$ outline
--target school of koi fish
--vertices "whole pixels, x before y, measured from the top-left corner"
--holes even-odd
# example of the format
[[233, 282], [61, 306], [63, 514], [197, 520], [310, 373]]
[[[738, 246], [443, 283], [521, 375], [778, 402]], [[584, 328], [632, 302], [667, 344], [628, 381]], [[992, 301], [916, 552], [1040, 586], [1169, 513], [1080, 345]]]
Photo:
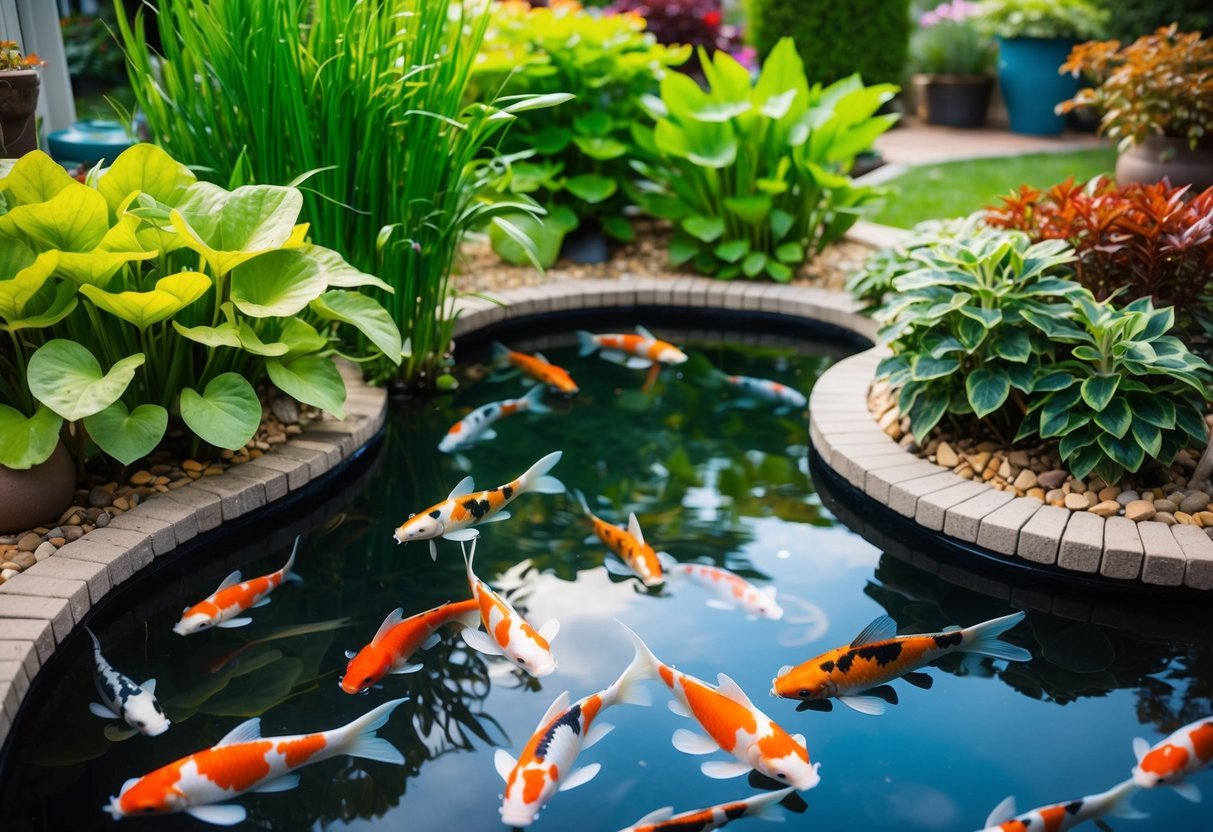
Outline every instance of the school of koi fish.
[[[493, 762], [505, 785], [500, 811], [503, 824], [527, 828], [556, 794], [590, 782], [602, 768], [597, 763], [576, 767], [578, 757], [613, 731], [600, 714], [615, 705], [651, 705], [647, 680], [668, 689], [670, 711], [695, 723], [703, 733], [679, 727], [672, 735], [673, 747], [688, 755], [728, 754], [731, 758], [704, 762], [699, 769], [710, 779], [727, 779], [758, 772], [774, 789], [679, 814], [668, 806], [650, 812], [622, 832], [717, 829], [744, 817], [783, 820], [777, 805], [819, 785], [821, 763], [811, 760], [805, 735], [789, 733], [755, 705], [731, 676], [719, 672], [714, 684], [679, 671], [656, 657], [638, 634], [619, 621], [620, 633], [632, 642], [634, 657], [612, 685], [572, 702], [566, 690], [554, 700], [517, 757], [498, 747]], [[414, 673], [425, 665], [416, 655], [440, 642], [444, 628], [454, 627], [468, 647], [486, 656], [502, 658], [533, 678], [548, 676], [559, 669], [552, 646], [560, 627], [554, 619], [536, 628], [473, 570], [481, 528], [511, 517], [505, 507], [524, 493], [563, 494], [566, 487], [550, 473], [563, 454], [554, 450], [509, 483], [479, 492], [467, 476], [440, 502], [411, 514], [392, 534], [398, 544], [426, 540], [431, 558], [438, 558], [437, 539], [456, 541], [462, 549], [470, 597], [405, 617], [403, 606], [390, 612], [366, 647], [346, 653], [348, 663], [338, 685], [345, 694], [367, 694], [389, 675]], [[292, 736], [262, 737], [257, 717], [239, 724], [214, 745], [126, 781], [103, 809], [115, 819], [183, 812], [209, 824], [234, 825], [247, 819], [246, 809], [231, 799], [248, 792], [285, 792], [299, 785], [299, 768], [341, 755], [400, 765], [405, 761], [399, 750], [377, 734], [405, 697], [383, 703], [342, 727]], [[928, 690], [933, 678], [921, 670], [947, 654], [967, 653], [1010, 662], [1031, 660], [1030, 652], [999, 639], [1026, 617], [1020, 612], [935, 633], [899, 635], [894, 620], [881, 615], [847, 644], [775, 673], [770, 695], [799, 702], [795, 710], [831, 711], [834, 700], [862, 714], [879, 715], [898, 702], [894, 679]], [[1213, 763], [1213, 716], [1192, 722], [1157, 743], [1134, 739], [1131, 777], [1104, 792], [1018, 813], [1013, 796], [1000, 803], [985, 821], [981, 832], [1062, 832], [1090, 820], [1106, 831], [1105, 817], [1142, 818], [1130, 801], [1136, 790], [1169, 787], [1188, 800], [1200, 801], [1201, 793], [1188, 777]], [[773, 620], [784, 617], [773, 587], [762, 588], [719, 566], [682, 562], [648, 544], [634, 513], [623, 528], [595, 515], [583, 493], [571, 494], [599, 542], [618, 560], [606, 559], [607, 569], [652, 588], [684, 579], [717, 595], [707, 604]], [[539, 354], [529, 355], [494, 344], [494, 362], [521, 371], [536, 387], [524, 396], [479, 406], [451, 427], [437, 448], [445, 453], [494, 439], [493, 423], [516, 413], [547, 414], [546, 392], [574, 396], [579, 390], [571, 375]], [[271, 594], [285, 583], [302, 581], [294, 570], [299, 539], [281, 569], [250, 580], [233, 571], [208, 597], [185, 609], [173, 632], [186, 637], [213, 628], [239, 628], [254, 622], [249, 612], [271, 602]], [[98, 703], [90, 704], [92, 714], [128, 726], [107, 728], [106, 736], [116, 740], [138, 733], [155, 738], [171, 726], [156, 697], [154, 678], [139, 685], [106, 662], [99, 641], [90, 629]], [[638, 370], [685, 363], [688, 355], [639, 326], [636, 333], [576, 334], [582, 351]], [[711, 370], [709, 380], [771, 405], [804, 409], [804, 394], [777, 382]]]

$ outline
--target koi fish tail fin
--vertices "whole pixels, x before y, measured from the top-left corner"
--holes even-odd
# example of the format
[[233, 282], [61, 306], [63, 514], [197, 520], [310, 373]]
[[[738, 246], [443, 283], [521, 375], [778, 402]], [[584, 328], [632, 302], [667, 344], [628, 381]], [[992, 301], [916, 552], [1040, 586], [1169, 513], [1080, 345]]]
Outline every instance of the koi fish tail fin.
[[589, 518], [594, 516], [583, 493], [580, 489], [575, 488], [570, 491], [577, 505], [585, 516]]
[[386, 723], [394, 710], [409, 698], [403, 697], [383, 704], [343, 727], [340, 731], [345, 741], [344, 754], [355, 757], [399, 765], [404, 764], [404, 757], [398, 749], [386, 740], [377, 736], [375, 732]]
[[296, 555], [301, 536], [296, 536], [290, 557], [286, 563], [282, 568], [283, 578], [283, 582], [292, 582], [303, 583], [303, 578], [293, 571], [294, 568]]
[[471, 539], [471, 551], [469, 552], [464, 541], [460, 541], [460, 546], [464, 559], [467, 578], [470, 585], [475, 586], [476, 577], [473, 570], [473, 563], [478, 536]]
[[533, 413], [542, 414], [550, 413], [552, 409], [542, 402], [547, 389], [545, 385], [537, 385], [525, 395], [521, 398], [526, 402], [526, 409]]
[[1128, 779], [1105, 792], [1104, 796], [1110, 801], [1108, 808], [1104, 810], [1104, 814], [1115, 817], [1127, 819], [1143, 819], [1150, 816], [1146, 813], [1141, 812], [1131, 804], [1132, 798], [1139, 789], [1133, 779]]
[[630, 704], [647, 707], [653, 703], [650, 691], [637, 683], [656, 677], [655, 659], [642, 642], [635, 646], [634, 656], [628, 666], [617, 680], [611, 685], [612, 703]]
[[101, 646], [99, 640], [90, 628], [86, 626], [85, 629], [93, 643], [94, 648], [95, 652], [100, 653], [101, 651]]
[[667, 552], [659, 551], [656, 554], [662, 569], [664, 576], [668, 578], [673, 577], [681, 577], [681, 573], [678, 569], [680, 562]]
[[1010, 661], [1027, 661], [1032, 658], [1031, 653], [1025, 649], [999, 640], [999, 636], [1015, 626], [1025, 618], [1025, 613], [1019, 612], [975, 625], [962, 631], [962, 643], [957, 649], [964, 652], [975, 653]]
[[789, 787], [784, 789], [773, 791], [746, 800], [747, 806], [744, 816], [750, 818], [776, 822], [786, 821], [786, 815], [778, 810], [777, 805], [795, 791], [795, 787]]
[[558, 494], [566, 492], [566, 488], [560, 480], [547, 474], [562, 458], [562, 451], [554, 451], [534, 463], [521, 477], [522, 489], [530, 492], [544, 494]]
[[495, 341], [491, 344], [492, 356], [492, 363], [497, 366], [504, 366], [508, 365], [510, 350], [504, 345], [499, 342]]
[[577, 330], [576, 335], [580, 346], [579, 355], [583, 357], [591, 354], [599, 348], [598, 344], [591, 333], [583, 330]]
[[661, 662], [652, 652], [640, 637], [623, 622], [616, 619], [617, 623], [624, 629], [633, 644], [635, 652], [633, 660], [624, 676], [631, 672], [633, 667], [638, 665], [644, 666], [646, 675], [638, 678], [656, 678], [662, 666]]
[[475, 608], [452, 619], [452, 622], [461, 628], [474, 629], [478, 628], [481, 622], [481, 614], [479, 608]]

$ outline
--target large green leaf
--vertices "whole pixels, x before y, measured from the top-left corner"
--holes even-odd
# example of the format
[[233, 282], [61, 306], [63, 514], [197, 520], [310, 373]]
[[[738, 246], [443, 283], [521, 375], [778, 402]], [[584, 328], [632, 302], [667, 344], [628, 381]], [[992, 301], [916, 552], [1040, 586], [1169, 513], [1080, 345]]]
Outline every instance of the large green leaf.
[[1131, 393], [1129, 397], [1129, 403], [1136, 419], [1141, 419], [1148, 423], [1167, 430], [1174, 428], [1176, 423], [1176, 408], [1172, 402], [1161, 396], [1151, 394]]
[[40, 406], [32, 417], [27, 418], [14, 408], [0, 404], [0, 465], [15, 470], [26, 470], [47, 460], [53, 452], [59, 441], [59, 434], [63, 419], [45, 406]]
[[118, 401], [84, 420], [84, 425], [90, 436], [102, 450], [127, 466], [152, 452], [165, 434], [168, 422], [168, 412], [163, 407], [153, 404], [142, 404], [130, 412], [123, 402]]
[[187, 189], [197, 180], [193, 173], [158, 146], [141, 142], [120, 153], [111, 166], [99, 176], [96, 188], [105, 199], [112, 212], [117, 212], [119, 206], [135, 191], [147, 194], [163, 205], [175, 207], [184, 199]]
[[291, 317], [284, 322], [279, 338], [281, 343], [285, 343], [288, 347], [287, 358], [293, 358], [312, 353], [318, 352], [327, 346], [327, 339], [317, 332], [315, 328], [296, 317]]
[[22, 318], [0, 323], [0, 329], [14, 332], [24, 329], [45, 329], [52, 326], [67, 317], [77, 306], [77, 288], [71, 283], [61, 279], [52, 284], [43, 287], [28, 304]]
[[772, 207], [772, 198], [766, 195], [761, 194], [745, 196], [724, 198], [723, 203], [727, 210], [747, 223], [757, 226], [767, 219]]
[[231, 347], [241, 349], [251, 354], [266, 357], [279, 357], [287, 354], [289, 348], [287, 344], [280, 342], [265, 343], [246, 321], [228, 321], [215, 326], [186, 327], [175, 321], [173, 325], [176, 331], [184, 338], [211, 347]]
[[295, 222], [302, 207], [302, 195], [298, 189], [266, 185], [252, 185], [235, 189], [223, 199], [217, 221], [199, 221], [195, 203], [190, 203], [190, 210], [174, 210], [170, 215], [174, 226], [184, 235], [186, 245], [203, 255], [217, 275], [224, 275], [239, 265], [265, 252], [282, 248], [291, 240], [295, 230]]
[[592, 205], [600, 203], [611, 197], [617, 190], [617, 183], [613, 179], [600, 175], [587, 173], [570, 178], [565, 184], [567, 190], [584, 201]]
[[170, 318], [202, 297], [212, 285], [210, 278], [201, 272], [181, 272], [158, 279], [153, 290], [142, 292], [128, 291], [117, 293], [111, 293], [89, 284], [82, 285], [79, 290], [99, 308], [142, 329]]
[[363, 286], [373, 286], [390, 294], [396, 292], [393, 287], [376, 276], [361, 271], [353, 267], [337, 252], [319, 245], [305, 244], [293, 250], [303, 253], [318, 264], [329, 288], [357, 288]]
[[685, 218], [681, 224], [683, 228], [688, 234], [705, 243], [711, 243], [717, 240], [724, 233], [725, 227], [724, 219], [720, 217], [710, 217], [697, 215]]
[[[19, 243], [6, 241], [0, 248], [0, 318], [12, 323], [24, 317], [27, 303], [36, 295], [53, 272], [57, 263], [58, 253], [53, 251], [45, 252], [34, 257], [33, 253]], [[30, 253], [28, 260], [21, 255], [26, 252]]]
[[327, 289], [327, 281], [317, 260], [296, 249], [281, 249], [264, 253], [235, 267], [231, 274], [231, 299], [239, 310], [254, 318], [294, 316]]
[[346, 393], [344, 381], [330, 358], [313, 355], [308, 355], [283, 363], [276, 359], [266, 360], [266, 369], [271, 380], [279, 389], [298, 400], [329, 412], [338, 418], [344, 418], [344, 404]]
[[182, 419], [191, 430], [206, 442], [221, 448], [236, 450], [245, 445], [256, 433], [261, 421], [261, 406], [256, 394], [249, 382], [235, 373], [225, 373], [213, 379], [201, 394], [191, 388], [184, 388], [180, 395], [180, 410]]
[[42, 247], [73, 252], [90, 252], [99, 245], [109, 229], [109, 211], [104, 198], [94, 189], [74, 181], [46, 202], [16, 206], [6, 215], [15, 226]]
[[586, 157], [600, 161], [606, 161], [624, 156], [628, 151], [628, 145], [611, 137], [597, 136], [579, 136], [573, 137], [573, 141]]
[[103, 372], [97, 360], [88, 349], [76, 342], [63, 339], [53, 339], [42, 346], [30, 357], [27, 374], [30, 391], [40, 401], [68, 421], [76, 421], [101, 411], [119, 399], [131, 381], [137, 368], [143, 365], [145, 357], [142, 352], [117, 361], [108, 372]]
[[358, 329], [390, 360], [397, 364], [401, 361], [401, 336], [396, 325], [386, 310], [372, 298], [352, 292], [329, 290], [310, 303], [312, 310], [322, 318], [347, 323]]
[[1010, 383], [1006, 374], [996, 370], [983, 368], [972, 371], [966, 379], [965, 384], [969, 402], [978, 418], [982, 418], [999, 409], [1005, 402], [1010, 392]]
[[[1102, 411], [1115, 394], [1121, 378], [1116, 375], [1090, 377], [1082, 382], [1081, 389], [1081, 394], [1084, 401], [1095, 411]], [[1124, 435], [1122, 431], [1118, 436]]]
[[1132, 425], [1133, 419], [1128, 403], [1122, 397], [1116, 397], [1109, 400], [1102, 410], [1095, 412], [1093, 420], [1102, 430], [1119, 438], [1124, 437]]
[[65, 189], [78, 184], [66, 171], [63, 167], [42, 151], [36, 150], [24, 155], [15, 163], [7, 175], [0, 182], [0, 190], [8, 190], [18, 204], [30, 204], [48, 201]]
[[1137, 471], [1145, 458], [1145, 453], [1135, 437], [1131, 434], [1120, 438], [1108, 433], [1103, 433], [1098, 438], [1098, 445], [1109, 457], [1121, 466], [1130, 471]]

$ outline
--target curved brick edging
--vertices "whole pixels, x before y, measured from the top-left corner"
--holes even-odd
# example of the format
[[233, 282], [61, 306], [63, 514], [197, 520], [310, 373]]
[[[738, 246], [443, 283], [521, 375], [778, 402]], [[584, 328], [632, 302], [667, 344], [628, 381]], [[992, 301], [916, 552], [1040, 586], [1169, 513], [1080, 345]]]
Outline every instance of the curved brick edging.
[[326, 473], [371, 441], [384, 426], [387, 410], [387, 390], [365, 386], [357, 369], [343, 362], [339, 366], [347, 385], [346, 418], [342, 422], [329, 417], [305, 426], [302, 434], [258, 459], [235, 466], [218, 476], [202, 478], [139, 504], [106, 525], [79, 538], [0, 585], [0, 746], [5, 740], [32, 679], [68, 634], [110, 590], [194, 536], [286, 497]]

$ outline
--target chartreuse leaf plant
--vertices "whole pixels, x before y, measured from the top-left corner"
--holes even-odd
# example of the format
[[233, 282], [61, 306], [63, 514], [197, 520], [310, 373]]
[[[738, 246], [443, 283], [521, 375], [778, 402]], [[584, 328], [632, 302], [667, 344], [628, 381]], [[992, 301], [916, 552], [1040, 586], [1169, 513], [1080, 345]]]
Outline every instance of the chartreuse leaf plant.
[[85, 434], [103, 451], [126, 465], [152, 451], [163, 438], [172, 419], [179, 419], [197, 437], [220, 448], [237, 449], [254, 436], [262, 410], [253, 386], [265, 377], [297, 400], [342, 415], [346, 389], [333, 361], [349, 338], [374, 345], [355, 360], [401, 359], [400, 334], [385, 308], [360, 291], [368, 286], [391, 292], [381, 280], [353, 269], [335, 251], [307, 243], [308, 226], [296, 223], [303, 201], [297, 188], [246, 185], [230, 191], [202, 181], [157, 146], [138, 145], [122, 153], [109, 168], [93, 170], [82, 185], [37, 150], [0, 171], [0, 412], [0, 465], [26, 469], [50, 457], [65, 423], [74, 423], [80, 452]]
[[785, 38], [773, 49], [754, 82], [748, 70], [723, 51], [700, 58], [707, 89], [688, 76], [672, 71], [661, 80], [660, 97], [644, 99], [656, 126], [634, 125], [633, 133], [640, 148], [652, 161], [637, 160], [635, 166], [652, 184], [641, 205], [651, 213], [677, 224], [669, 255], [675, 264], [689, 263], [700, 272], [724, 278], [768, 276], [786, 282], [804, 261], [843, 234], [880, 193], [873, 188], [855, 185], [848, 174], [856, 157], [896, 121], [896, 115], [875, 115], [878, 108], [895, 94], [897, 87], [888, 83], [865, 87], [857, 74], [825, 87], [807, 83], [802, 62], [791, 40]]

